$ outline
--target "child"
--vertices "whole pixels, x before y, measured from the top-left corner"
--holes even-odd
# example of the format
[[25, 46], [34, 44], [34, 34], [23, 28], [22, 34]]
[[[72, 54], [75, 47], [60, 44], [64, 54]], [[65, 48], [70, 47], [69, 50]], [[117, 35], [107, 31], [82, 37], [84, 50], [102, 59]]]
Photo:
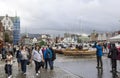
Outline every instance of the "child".
[[12, 76], [12, 65], [13, 57], [11, 52], [9, 51], [7, 54], [6, 58], [6, 62], [5, 69], [6, 74], [8, 74], [8, 78], [11, 78]]

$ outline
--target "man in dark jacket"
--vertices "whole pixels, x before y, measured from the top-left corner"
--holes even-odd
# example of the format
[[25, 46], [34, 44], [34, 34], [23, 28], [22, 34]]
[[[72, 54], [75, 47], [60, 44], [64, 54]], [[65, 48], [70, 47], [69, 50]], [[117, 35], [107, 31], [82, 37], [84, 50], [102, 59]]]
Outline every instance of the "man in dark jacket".
[[116, 72], [117, 70], [117, 60], [118, 52], [117, 47], [116, 49], [114, 42], [112, 45], [111, 43], [111, 47], [109, 53], [109, 54], [111, 57], [112, 70], [111, 72]]

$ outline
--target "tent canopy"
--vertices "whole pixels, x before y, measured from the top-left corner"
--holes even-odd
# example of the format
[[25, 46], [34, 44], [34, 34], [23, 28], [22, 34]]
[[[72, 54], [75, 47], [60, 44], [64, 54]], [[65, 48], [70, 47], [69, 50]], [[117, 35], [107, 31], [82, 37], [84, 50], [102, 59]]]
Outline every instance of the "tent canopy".
[[116, 35], [118, 36], [111, 37], [109, 40], [117, 41], [120, 40], [120, 35]]

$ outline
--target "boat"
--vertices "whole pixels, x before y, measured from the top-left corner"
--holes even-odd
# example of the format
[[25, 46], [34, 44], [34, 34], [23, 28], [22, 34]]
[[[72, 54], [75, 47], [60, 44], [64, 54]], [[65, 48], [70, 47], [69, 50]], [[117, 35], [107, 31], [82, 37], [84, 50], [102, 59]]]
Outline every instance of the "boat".
[[93, 50], [83, 50], [79, 51], [63, 51], [64, 55], [67, 56], [86, 56], [95, 55], [96, 54], [96, 50], [92, 51]]

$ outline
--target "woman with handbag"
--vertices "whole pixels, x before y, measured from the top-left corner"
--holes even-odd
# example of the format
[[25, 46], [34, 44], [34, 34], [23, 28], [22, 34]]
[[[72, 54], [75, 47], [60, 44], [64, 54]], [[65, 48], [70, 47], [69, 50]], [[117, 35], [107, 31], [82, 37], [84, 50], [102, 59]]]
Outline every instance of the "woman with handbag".
[[38, 73], [40, 73], [39, 68], [40, 70], [41, 62], [43, 59], [43, 55], [41, 50], [40, 52], [40, 48], [37, 44], [35, 47], [35, 49], [33, 49], [32, 56], [33, 61], [34, 59], [35, 67], [36, 74], [38, 77]]

